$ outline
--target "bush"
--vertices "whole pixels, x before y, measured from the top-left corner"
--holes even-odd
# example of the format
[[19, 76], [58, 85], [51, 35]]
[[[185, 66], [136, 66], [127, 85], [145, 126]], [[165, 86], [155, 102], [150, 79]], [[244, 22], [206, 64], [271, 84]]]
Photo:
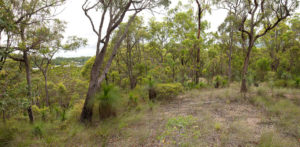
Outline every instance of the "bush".
[[32, 107], [33, 112], [35, 117], [39, 117], [44, 121], [45, 121], [49, 113], [49, 107], [47, 107], [39, 108], [38, 106], [34, 105]]
[[201, 81], [200, 80], [198, 84], [197, 84], [194, 82], [186, 82], [184, 83], [184, 87], [188, 89], [195, 89], [193, 88], [199, 89], [208, 87], [208, 86], [205, 82]]
[[274, 82], [274, 86], [277, 87], [289, 87], [298, 88], [300, 83], [300, 79], [296, 78], [295, 80], [282, 80], [284, 79], [277, 80]]
[[207, 84], [203, 82], [199, 82], [196, 88], [198, 88], [199, 89], [208, 87], [208, 85]]
[[261, 87], [262, 88], [258, 88], [257, 91], [257, 95], [260, 96], [265, 96], [267, 92], [267, 90], [265, 88]]
[[37, 137], [42, 137], [43, 135], [43, 133], [41, 125], [37, 125], [33, 127], [32, 134]]
[[300, 88], [300, 77], [296, 77], [298, 78], [295, 78], [295, 84], [296, 88]]
[[84, 104], [84, 100], [80, 100], [77, 104], [76, 102], [73, 107], [67, 112], [67, 116], [68, 120], [73, 121], [79, 120], [81, 112], [82, 109]]
[[224, 87], [228, 86], [228, 80], [227, 79], [223, 77], [218, 75], [218, 76], [215, 77], [213, 81], [214, 87], [217, 88]]
[[155, 90], [157, 94], [157, 98], [160, 99], [169, 99], [173, 97], [178, 95], [179, 93], [183, 91], [183, 86], [179, 83], [167, 83], [163, 84], [157, 84], [155, 88]]
[[277, 87], [287, 87], [288, 84], [287, 84], [286, 80], [277, 80], [274, 82], [274, 86]]

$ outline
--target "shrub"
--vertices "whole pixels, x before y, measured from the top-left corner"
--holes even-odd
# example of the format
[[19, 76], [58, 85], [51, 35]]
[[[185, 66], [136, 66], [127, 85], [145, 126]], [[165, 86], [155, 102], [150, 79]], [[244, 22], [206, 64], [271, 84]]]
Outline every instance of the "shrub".
[[43, 135], [43, 133], [41, 125], [36, 125], [33, 127], [32, 134], [37, 137], [42, 137]]
[[196, 88], [198, 88], [199, 89], [208, 87], [208, 85], [207, 84], [203, 82], [200, 82], [198, 83]]
[[42, 120], [45, 121], [47, 116], [49, 112], [49, 107], [47, 107], [39, 108], [38, 106], [34, 105], [32, 107], [33, 112], [36, 117], [41, 117]]
[[223, 77], [218, 75], [218, 76], [215, 77], [213, 81], [214, 87], [217, 88], [224, 87], [228, 86], [228, 82], [226, 78]]
[[198, 84], [197, 84], [194, 82], [186, 82], [184, 83], [184, 87], [188, 89], [195, 89], [193, 88], [199, 89], [208, 87], [208, 86], [205, 82], [201, 81], [200, 80]]
[[300, 77], [296, 77], [298, 78], [295, 78], [295, 86], [298, 88], [300, 88]]
[[214, 127], [216, 131], [220, 131], [222, 127], [221, 123], [217, 122], [214, 124]]
[[82, 109], [84, 104], [84, 100], [80, 100], [79, 102], [74, 104], [74, 106], [67, 112], [67, 116], [68, 120], [70, 120], [74, 121], [79, 120], [81, 112]]
[[261, 96], [265, 96], [267, 92], [265, 88], [261, 87], [262, 88], [258, 88], [257, 91], [257, 95]]
[[173, 97], [178, 95], [179, 93], [183, 91], [183, 86], [179, 83], [167, 83], [163, 84], [157, 84], [155, 88], [155, 90], [157, 94], [157, 98], [160, 99], [169, 99]]
[[119, 89], [112, 85], [102, 85], [102, 89], [100, 93], [95, 96], [95, 101], [96, 99], [99, 103], [99, 115], [100, 119], [104, 119], [108, 118], [112, 116], [116, 116], [116, 109], [117, 103], [118, 103], [120, 98], [120, 94]]
[[277, 87], [287, 87], [288, 84], [287, 84], [286, 80], [277, 80], [274, 82], [274, 86]]
[[274, 86], [277, 87], [293, 87], [298, 88], [300, 83], [300, 79], [295, 78], [297, 79], [293, 80], [282, 80], [284, 79], [277, 80], [274, 82]]

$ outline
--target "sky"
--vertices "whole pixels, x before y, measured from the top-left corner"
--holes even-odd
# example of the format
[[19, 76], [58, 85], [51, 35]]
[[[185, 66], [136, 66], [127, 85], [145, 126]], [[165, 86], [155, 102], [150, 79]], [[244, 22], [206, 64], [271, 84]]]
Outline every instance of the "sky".
[[[88, 40], [88, 45], [80, 48], [75, 51], [70, 51], [66, 52], [62, 51], [58, 53], [55, 57], [73, 57], [90, 56], [94, 56], [96, 51], [97, 36], [95, 35], [87, 18], [84, 14], [81, 8], [81, 7], [85, 0], [70, 0], [61, 8], [60, 12], [56, 17], [67, 22], [67, 26], [64, 35], [66, 39], [69, 36], [76, 36], [80, 37], [85, 38]], [[220, 9], [214, 9], [213, 7], [211, 14], [206, 14], [203, 19], [207, 20], [210, 24], [210, 29], [206, 31], [208, 32], [212, 32], [217, 31], [218, 27], [224, 20], [227, 14], [226, 10]], [[138, 15], [143, 17], [145, 22], [151, 18], [151, 17], [155, 17], [157, 21], [158, 20], [162, 20], [163, 17], [165, 17], [165, 14], [154, 14], [154, 15], [148, 11], [143, 12]], [[177, 5], [179, 0], [172, 0], [171, 8], [176, 6]], [[96, 13], [92, 13], [93, 17], [97, 17]], [[98, 18], [100, 17], [99, 15]]]
[[[88, 40], [88, 45], [80, 48], [75, 51], [62, 51], [56, 54], [56, 57], [73, 57], [90, 56], [94, 56], [96, 51], [96, 47], [97, 37], [93, 32], [90, 24], [88, 20], [84, 14], [81, 8], [81, 7], [84, 2], [84, 0], [70, 0], [62, 7], [60, 12], [56, 17], [67, 22], [67, 25], [66, 30], [64, 34], [66, 39], [69, 36], [76, 36], [80, 37], [85, 38]], [[208, 31], [216, 31], [219, 25], [222, 23], [226, 16], [226, 11], [224, 10], [217, 10], [213, 9], [211, 15], [207, 14], [204, 19], [208, 21], [210, 23], [211, 27]], [[154, 14], [154, 15], [150, 12], [149, 11], [146, 11], [138, 15], [143, 17], [145, 21], [149, 20], [152, 16], [156, 18], [156, 20], [161, 20], [166, 15], [162, 14]], [[172, 0], [171, 8], [177, 5], [178, 4], [178, 0]]]

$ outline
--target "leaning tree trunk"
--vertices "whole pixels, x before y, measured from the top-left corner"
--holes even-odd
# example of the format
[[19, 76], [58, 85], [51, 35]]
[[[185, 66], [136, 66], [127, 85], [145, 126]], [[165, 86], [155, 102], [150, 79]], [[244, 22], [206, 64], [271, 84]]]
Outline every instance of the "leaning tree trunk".
[[101, 64], [103, 60], [104, 56], [103, 57], [105, 48], [103, 48], [100, 55], [98, 56], [96, 56], [95, 62], [93, 65], [91, 72], [90, 78], [90, 82], [87, 94], [84, 105], [83, 110], [82, 108], [81, 119], [80, 117], [81, 122], [90, 122], [92, 121], [93, 109], [93, 104], [91, 101], [94, 96], [99, 89], [100, 89], [100, 85], [98, 82], [98, 78], [100, 74], [100, 70]]
[[[125, 37], [125, 36], [128, 32], [129, 25], [131, 24], [139, 11], [134, 13], [134, 14], [129, 20], [126, 26], [125, 31], [121, 33], [121, 31], [116, 35], [120, 37], [114, 45], [111, 56], [110, 57], [106, 64], [103, 64], [104, 56], [105, 56], [109, 41], [110, 41], [110, 35], [114, 29], [113, 29], [109, 27], [111, 29], [107, 35], [104, 45], [101, 50], [99, 54], [98, 51], [100, 48], [101, 39], [101, 35], [99, 36], [98, 34], [97, 51], [96, 58], [92, 68], [90, 78], [90, 82], [87, 95], [85, 101], [82, 111], [80, 119], [81, 122], [90, 122], [92, 121], [93, 109], [93, 102], [91, 101], [94, 96], [95, 96], [96, 92], [100, 89], [100, 85], [104, 78], [105, 78], [105, 74], [107, 74], [111, 66], [112, 62], [115, 57], [117, 53], [117, 51]], [[100, 72], [102, 64], [103, 65], [104, 65], [104, 67], [100, 77]], [[125, 13], [120, 21], [121, 22], [125, 14]], [[127, 9], [128, 9], [130, 5], [129, 5]]]
[[248, 67], [249, 65], [250, 55], [253, 45], [253, 43], [251, 43], [248, 48], [248, 49], [244, 62], [242, 74], [242, 78], [241, 91], [242, 93], [246, 93], [247, 91], [247, 85], [246, 81], [247, 82], [246, 78], [247, 78]]
[[30, 104], [27, 109], [28, 114], [30, 122], [31, 123], [33, 123], [34, 120], [32, 111], [31, 106], [31, 105], [33, 102], [31, 92], [31, 81], [30, 66], [30, 60], [29, 62], [27, 51], [24, 51], [23, 53], [23, 57], [25, 65], [26, 72], [27, 88], [27, 95], [30, 101], [31, 101]]

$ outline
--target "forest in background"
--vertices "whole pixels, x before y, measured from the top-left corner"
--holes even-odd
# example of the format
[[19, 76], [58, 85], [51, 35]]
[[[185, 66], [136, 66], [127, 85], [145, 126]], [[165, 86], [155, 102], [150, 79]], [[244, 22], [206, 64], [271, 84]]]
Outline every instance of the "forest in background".
[[[149, 142], [148, 146], [198, 146], [200, 141], [206, 145], [229, 146], [275, 146], [299, 146], [300, 142], [300, 92], [300, 14], [294, 12], [298, 9], [299, 0], [215, 0], [191, 1], [186, 6], [180, 2], [171, 9], [169, 0], [144, 0], [140, 1], [126, 0], [98, 1], [94, 2], [87, 0], [83, 1], [82, 10], [91, 24], [91, 29], [97, 37], [96, 55], [92, 57], [65, 58], [61, 57], [54, 58], [59, 51], [72, 51], [87, 45], [87, 39], [74, 36], [68, 37], [62, 36], [67, 26], [63, 20], [54, 19], [55, 13], [53, 9], [64, 6], [65, 0], [0, 0], [0, 108], [2, 121], [0, 127], [0, 146], [74, 146], [78, 145], [99, 146], [122, 146], [122, 139], [126, 142], [125, 146], [143, 146]], [[200, 125], [200, 133], [188, 129], [197, 122], [196, 115], [173, 116], [155, 125], [154, 130], [160, 130], [154, 136], [130, 132], [131, 126], [147, 121], [155, 123], [156, 113], [160, 114], [159, 110], [166, 108], [179, 98], [185, 96], [201, 98], [196, 102], [202, 102], [203, 98], [212, 97], [203, 104], [220, 101], [227, 105], [234, 105], [235, 109], [248, 103], [256, 109], [264, 112], [262, 123], [273, 124], [278, 128], [273, 136], [267, 133], [256, 138], [246, 137], [234, 138], [245, 133], [231, 132], [237, 136], [230, 136], [231, 128], [227, 130], [226, 123], [214, 122], [205, 119]], [[208, 32], [209, 23], [202, 17], [210, 13], [213, 7], [229, 10], [227, 16], [216, 32]], [[146, 20], [137, 14], [145, 10], [155, 11], [155, 9], [164, 9], [168, 15], [159, 21], [154, 18]], [[222, 143], [205, 138], [212, 134]], [[178, 107], [192, 104], [179, 101], [177, 108], [186, 112]], [[202, 125], [211, 123], [215, 125], [206, 127], [212, 130], [203, 130]], [[193, 137], [176, 137], [173, 132], [185, 135]], [[99, 17], [91, 17], [90, 12], [97, 13]], [[276, 137], [285, 141], [274, 142]], [[156, 128], [166, 123], [166, 127]], [[130, 141], [134, 137], [138, 143]], [[211, 95], [203, 95], [209, 91]], [[128, 17], [127, 22], [122, 19]], [[254, 141], [246, 141], [250, 138]]]

